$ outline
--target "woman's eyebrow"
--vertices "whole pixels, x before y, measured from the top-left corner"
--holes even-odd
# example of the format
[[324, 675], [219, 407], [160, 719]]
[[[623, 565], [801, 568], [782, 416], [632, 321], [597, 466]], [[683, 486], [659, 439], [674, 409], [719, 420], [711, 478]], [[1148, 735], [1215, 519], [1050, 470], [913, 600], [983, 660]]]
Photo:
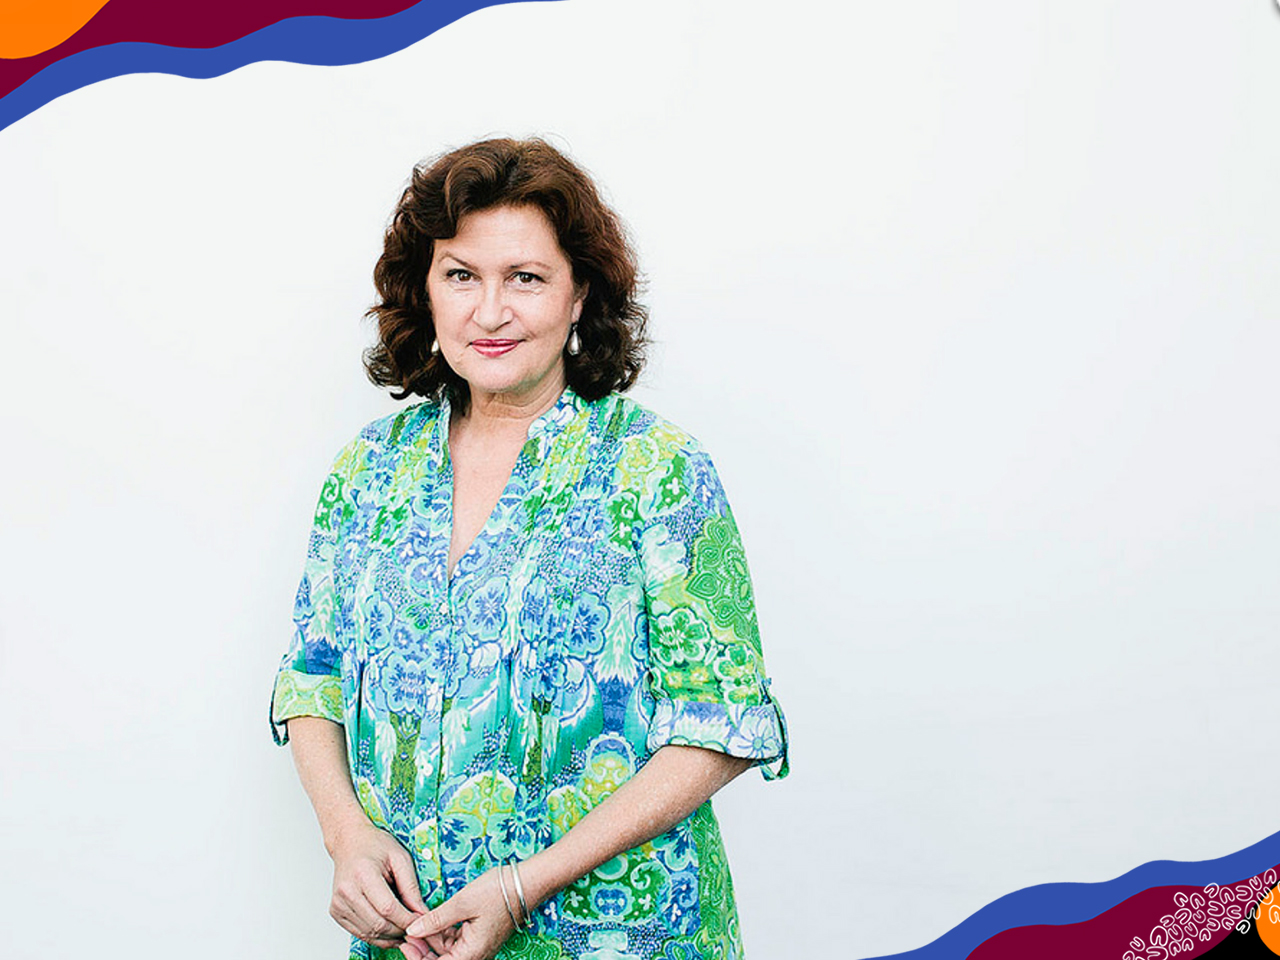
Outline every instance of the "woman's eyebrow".
[[[554, 267], [542, 261], [528, 260], [510, 264], [506, 267], [506, 271], [516, 271], [532, 267], [547, 273], [554, 272]], [[448, 259], [473, 272], [479, 272], [478, 268], [451, 252], [445, 251], [440, 254], [440, 260]]]
[[475, 267], [461, 258], [448, 251], [441, 254], [441, 259], [451, 259], [463, 267], [473, 272], [477, 272]]

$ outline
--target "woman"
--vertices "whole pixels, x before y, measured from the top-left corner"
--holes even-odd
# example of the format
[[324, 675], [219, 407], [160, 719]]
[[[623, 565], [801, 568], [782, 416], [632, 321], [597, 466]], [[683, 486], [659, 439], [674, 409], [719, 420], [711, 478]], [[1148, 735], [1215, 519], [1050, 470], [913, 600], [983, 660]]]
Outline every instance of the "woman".
[[289, 742], [336, 869], [331, 915], [353, 935], [351, 957], [449, 958], [739, 958], [742, 953], [730, 877], [709, 797], [755, 763], [769, 780], [786, 774], [786, 728], [764, 673], [750, 582], [739, 536], [712, 462], [694, 438], [622, 395], [642, 368], [645, 312], [635, 299], [638, 273], [619, 221], [578, 167], [543, 140], [476, 142], [416, 168], [393, 217], [375, 273], [380, 342], [365, 357], [371, 380], [427, 399], [369, 424], [339, 453], [321, 493], [296, 603], [294, 639], [277, 675], [271, 714], [277, 742]]

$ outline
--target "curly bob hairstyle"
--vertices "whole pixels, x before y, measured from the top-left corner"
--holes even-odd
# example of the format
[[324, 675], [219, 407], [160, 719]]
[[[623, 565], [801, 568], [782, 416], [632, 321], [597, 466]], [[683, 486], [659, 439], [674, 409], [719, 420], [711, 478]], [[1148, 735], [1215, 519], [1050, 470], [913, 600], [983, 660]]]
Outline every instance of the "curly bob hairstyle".
[[503, 138], [472, 143], [416, 165], [384, 236], [384, 248], [373, 273], [379, 300], [366, 313], [377, 320], [378, 342], [363, 353], [366, 373], [375, 385], [391, 387], [394, 400], [413, 394], [438, 400], [446, 391], [452, 403], [465, 410], [470, 399], [467, 384], [432, 347], [435, 331], [426, 283], [436, 240], [453, 237], [466, 214], [497, 207], [527, 205], [539, 208], [548, 219], [572, 268], [575, 282], [588, 288], [577, 326], [580, 351], [564, 355], [567, 385], [588, 401], [632, 387], [645, 361], [647, 309], [638, 302], [639, 280], [636, 258], [620, 218], [602, 201], [590, 177], [568, 157], [542, 139], [513, 140]]

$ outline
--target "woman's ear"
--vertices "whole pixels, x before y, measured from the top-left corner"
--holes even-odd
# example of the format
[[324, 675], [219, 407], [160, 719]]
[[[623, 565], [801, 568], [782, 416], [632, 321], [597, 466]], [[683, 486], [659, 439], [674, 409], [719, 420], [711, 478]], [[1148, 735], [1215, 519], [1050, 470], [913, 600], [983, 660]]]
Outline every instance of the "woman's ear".
[[584, 282], [578, 286], [575, 292], [575, 298], [572, 309], [572, 322], [577, 323], [579, 319], [589, 291], [589, 285]]

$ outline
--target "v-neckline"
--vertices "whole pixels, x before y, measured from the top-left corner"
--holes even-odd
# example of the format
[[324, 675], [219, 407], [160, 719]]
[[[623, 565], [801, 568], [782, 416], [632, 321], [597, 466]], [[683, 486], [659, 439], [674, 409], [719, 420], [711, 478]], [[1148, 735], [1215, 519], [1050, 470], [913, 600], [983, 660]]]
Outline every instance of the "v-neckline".
[[454, 563], [450, 564], [455, 518], [456, 473], [449, 442], [453, 409], [447, 396], [443, 399], [439, 414], [439, 438], [446, 479], [445, 490], [447, 538], [444, 547], [445, 589], [451, 591], [458, 578], [457, 573], [463, 563], [476, 549], [481, 540], [489, 533], [501, 506], [511, 491], [522, 461], [528, 453], [531, 441], [539, 439], [545, 434], [559, 432], [552, 430], [557, 417], [565, 406], [576, 406], [576, 395], [567, 385], [550, 407], [537, 416], [530, 424], [504, 485], [484, 522]]
[[[456, 523], [456, 512], [455, 499], [457, 491], [457, 479], [452, 451], [448, 452], [447, 489], [447, 534], [445, 546], [446, 587], [451, 589], [457, 580], [458, 571], [462, 564], [475, 550], [481, 539], [485, 537], [493, 523], [501, 505], [510, 492], [524, 454], [524, 443], [518, 452], [501, 490], [484, 521], [455, 561], [451, 563], [454, 528]], [[448, 450], [448, 427], [446, 426], [443, 442]]]

